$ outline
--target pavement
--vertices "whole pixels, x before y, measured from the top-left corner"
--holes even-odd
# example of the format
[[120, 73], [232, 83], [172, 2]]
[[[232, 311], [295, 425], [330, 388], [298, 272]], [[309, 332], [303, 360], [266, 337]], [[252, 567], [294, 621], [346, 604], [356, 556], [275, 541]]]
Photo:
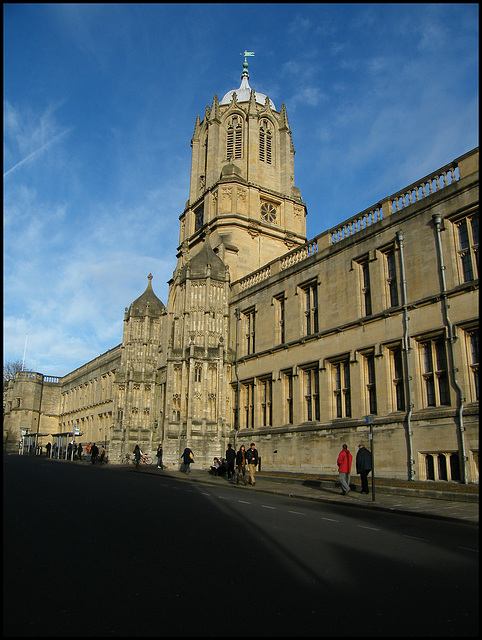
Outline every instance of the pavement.
[[[256, 482], [254, 486], [234, 485], [224, 477], [213, 476], [206, 470], [192, 469], [189, 474], [176, 470], [158, 469], [155, 464], [149, 466], [142, 465], [139, 471], [132, 466], [124, 466], [131, 472], [164, 476], [183, 482], [197, 483], [205, 485], [223, 487], [229, 486], [238, 491], [254, 491], [322, 503], [330, 503], [342, 505], [348, 508], [354, 507], [436, 519], [479, 526], [479, 508], [478, 491], [467, 493], [443, 490], [420, 488], [414, 482], [414, 489], [388, 485], [390, 481], [386, 480], [386, 485], [375, 484], [375, 498], [372, 493], [371, 481], [369, 476], [370, 495], [360, 494], [359, 477], [352, 478], [351, 486], [352, 490], [346, 495], [342, 495], [339, 483], [333, 479], [320, 480], [294, 476], [286, 477], [276, 476], [273, 471], [268, 474], [262, 472], [256, 473]], [[118, 468], [118, 466], [106, 465], [105, 468]]]

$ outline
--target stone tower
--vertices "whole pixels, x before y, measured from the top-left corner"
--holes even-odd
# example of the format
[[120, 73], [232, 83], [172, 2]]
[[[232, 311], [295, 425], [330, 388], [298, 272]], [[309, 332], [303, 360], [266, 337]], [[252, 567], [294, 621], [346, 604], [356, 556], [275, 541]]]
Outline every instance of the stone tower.
[[245, 59], [240, 88], [226, 93], [220, 102], [215, 94], [211, 108], [207, 107], [202, 121], [197, 117], [191, 143], [192, 155], [189, 199], [180, 218], [180, 238], [179, 257], [181, 265], [202, 247], [206, 234], [209, 233], [211, 246], [229, 268], [231, 283], [237, 280], [306, 241], [306, 208], [294, 183], [294, 150], [285, 105], [278, 112], [270, 99], [249, 86], [248, 64]]
[[164, 304], [156, 296], [151, 286], [152, 275], [149, 274], [147, 287], [143, 294], [138, 298], [125, 310], [123, 335], [120, 366], [115, 375], [115, 409], [113, 418], [114, 422], [111, 433], [112, 457], [123, 457], [126, 452], [132, 453], [134, 447], [137, 442], [144, 451], [149, 451], [151, 446], [158, 438], [158, 433], [161, 416], [159, 412], [159, 400], [156, 391], [157, 370], [160, 351], [165, 331], [166, 310]]
[[167, 306], [167, 344], [160, 354], [158, 374], [160, 411], [163, 417], [159, 436], [163, 438], [165, 462], [177, 463], [184, 447], [188, 445], [195, 451], [197, 461], [206, 463], [222, 453], [233, 436], [234, 422], [231, 385], [233, 377], [234, 354], [229, 349], [229, 296], [232, 283], [306, 241], [305, 206], [294, 183], [294, 153], [285, 105], [278, 113], [271, 99], [249, 87], [248, 65], [245, 58], [240, 87], [225, 94], [220, 103], [215, 96], [202, 121], [197, 117], [191, 143], [192, 155], [189, 199], [180, 218], [180, 240], [177, 265], [171, 281]]

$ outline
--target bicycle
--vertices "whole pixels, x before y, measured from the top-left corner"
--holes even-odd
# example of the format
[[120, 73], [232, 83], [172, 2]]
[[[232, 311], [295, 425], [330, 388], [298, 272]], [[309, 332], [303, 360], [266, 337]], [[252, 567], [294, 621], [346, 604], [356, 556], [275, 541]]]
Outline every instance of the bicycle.
[[[151, 465], [153, 461], [152, 457], [151, 457], [147, 455], [142, 455], [140, 458], [140, 462], [146, 465]], [[131, 461], [135, 466], [136, 464], [136, 460], [134, 456], [132, 454], [126, 453], [125, 456], [125, 461], [128, 465]]]

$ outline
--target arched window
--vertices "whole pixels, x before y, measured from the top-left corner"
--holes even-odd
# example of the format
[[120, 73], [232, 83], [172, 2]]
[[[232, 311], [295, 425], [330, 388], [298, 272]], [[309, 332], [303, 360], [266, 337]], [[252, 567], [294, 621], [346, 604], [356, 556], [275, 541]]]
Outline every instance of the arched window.
[[272, 137], [271, 122], [266, 119], [261, 121], [259, 133], [259, 160], [268, 164], [272, 164]]
[[238, 116], [234, 115], [228, 123], [227, 132], [227, 159], [234, 158], [242, 158], [242, 119]]

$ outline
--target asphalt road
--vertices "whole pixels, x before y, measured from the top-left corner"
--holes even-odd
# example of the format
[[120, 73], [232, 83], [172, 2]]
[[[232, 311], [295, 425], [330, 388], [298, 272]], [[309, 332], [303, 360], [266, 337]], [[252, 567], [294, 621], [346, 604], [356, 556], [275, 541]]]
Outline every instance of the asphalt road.
[[477, 527], [299, 500], [257, 493], [255, 487], [205, 486], [126, 470], [4, 455], [4, 636], [79, 636], [318, 636], [478, 636], [478, 531]]

